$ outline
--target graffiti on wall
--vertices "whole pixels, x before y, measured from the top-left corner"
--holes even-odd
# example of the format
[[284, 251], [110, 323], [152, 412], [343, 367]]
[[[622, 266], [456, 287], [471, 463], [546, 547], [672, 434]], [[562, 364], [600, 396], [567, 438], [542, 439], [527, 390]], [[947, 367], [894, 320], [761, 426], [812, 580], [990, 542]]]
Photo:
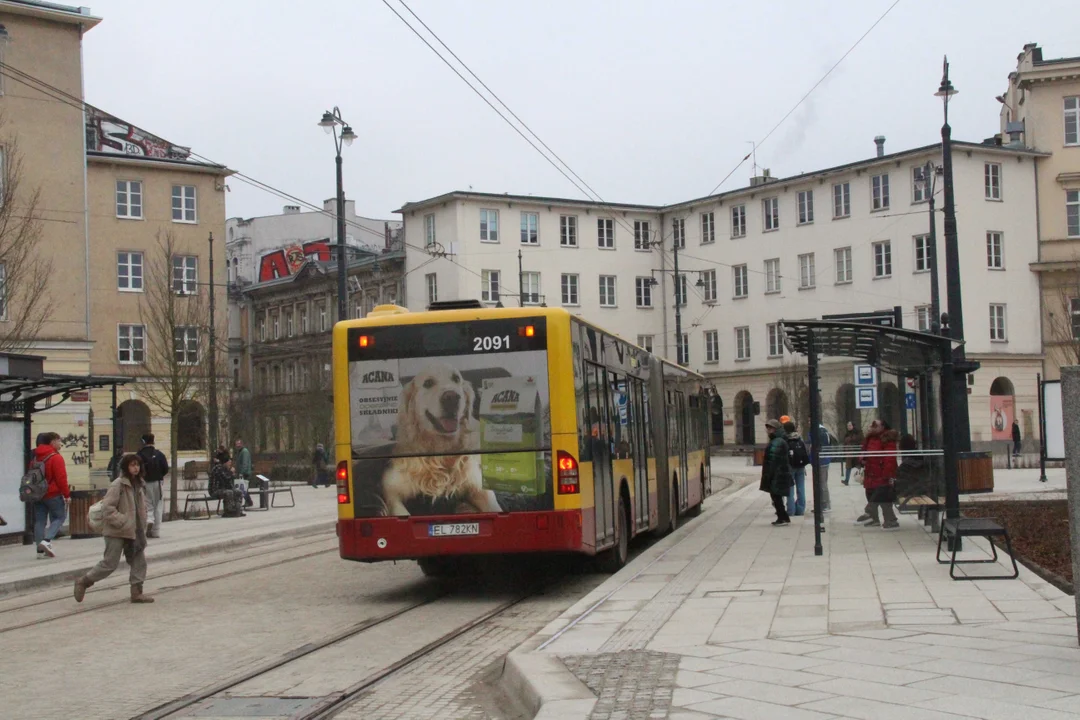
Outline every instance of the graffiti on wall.
[[326, 262], [331, 259], [330, 246], [328, 239], [307, 242], [302, 245], [291, 245], [265, 254], [261, 257], [259, 265], [259, 283], [279, 278], [288, 277], [297, 272], [307, 260], [312, 258]]
[[139, 156], [159, 159], [188, 160], [191, 149], [175, 145], [163, 139], [153, 135], [125, 121], [110, 115], [96, 108], [87, 106], [86, 119], [86, 142], [88, 151]]

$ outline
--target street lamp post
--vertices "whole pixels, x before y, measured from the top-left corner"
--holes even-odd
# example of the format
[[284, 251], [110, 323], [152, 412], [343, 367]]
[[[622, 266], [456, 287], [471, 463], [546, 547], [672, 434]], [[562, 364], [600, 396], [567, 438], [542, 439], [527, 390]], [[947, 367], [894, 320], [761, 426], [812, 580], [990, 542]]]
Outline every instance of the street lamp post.
[[208, 341], [209, 345], [208, 398], [209, 447], [213, 453], [218, 446], [218, 438], [219, 418], [217, 396], [216, 336], [215, 299], [214, 268], [214, 239], [211, 231], [208, 238], [209, 248], [209, 332]]
[[336, 197], [338, 289], [338, 321], [347, 319], [347, 261], [345, 235], [344, 199], [341, 150], [343, 145], [349, 146], [357, 137], [350, 126], [343, 121], [339, 108], [335, 106], [332, 111], [325, 111], [318, 125], [334, 138], [336, 153]]
[[929, 324], [929, 331], [937, 335], [940, 329], [940, 296], [939, 273], [936, 231], [936, 176], [942, 169], [929, 160], [923, 170], [923, 177], [919, 184], [927, 195], [929, 208], [929, 235], [927, 249], [931, 288], [931, 300]]

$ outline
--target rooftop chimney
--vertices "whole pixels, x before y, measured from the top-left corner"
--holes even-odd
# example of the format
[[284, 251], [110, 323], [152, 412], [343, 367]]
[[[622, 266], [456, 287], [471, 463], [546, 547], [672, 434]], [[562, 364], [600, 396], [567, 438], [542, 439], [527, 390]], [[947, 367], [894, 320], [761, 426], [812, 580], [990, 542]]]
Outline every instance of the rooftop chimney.
[[301, 208], [297, 205], [285, 205], [283, 208], [283, 214], [296, 214], [300, 213]]
[[761, 170], [761, 175], [753, 176], [750, 181], [751, 187], [754, 187], [777, 181], [776, 178], [772, 177], [770, 169], [765, 168]]
[[878, 135], [874, 139], [876, 146], [876, 156], [880, 158], [884, 156], [884, 147], [886, 139], [885, 136]]

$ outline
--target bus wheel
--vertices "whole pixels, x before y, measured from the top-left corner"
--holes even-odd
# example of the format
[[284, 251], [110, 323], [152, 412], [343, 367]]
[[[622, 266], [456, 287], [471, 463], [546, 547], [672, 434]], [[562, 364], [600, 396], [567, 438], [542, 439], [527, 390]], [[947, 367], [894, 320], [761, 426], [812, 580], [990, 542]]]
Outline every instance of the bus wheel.
[[698, 504], [690, 508], [687, 513], [689, 517], [698, 517], [701, 513], [705, 496], [705, 485], [704, 476], [702, 475], [700, 482], [701, 496]]
[[417, 560], [419, 567], [425, 576], [429, 577], [438, 578], [448, 577], [453, 574], [453, 563], [450, 559], [442, 557], [425, 557]]
[[628, 515], [628, 507], [624, 496], [620, 493], [618, 508], [615, 520], [615, 545], [600, 556], [599, 566], [602, 572], [614, 573], [623, 568], [626, 564], [628, 558], [629, 530], [627, 519]]
[[679, 518], [679, 503], [677, 477], [672, 484], [670, 499], [670, 517], [669, 532], [677, 531]]

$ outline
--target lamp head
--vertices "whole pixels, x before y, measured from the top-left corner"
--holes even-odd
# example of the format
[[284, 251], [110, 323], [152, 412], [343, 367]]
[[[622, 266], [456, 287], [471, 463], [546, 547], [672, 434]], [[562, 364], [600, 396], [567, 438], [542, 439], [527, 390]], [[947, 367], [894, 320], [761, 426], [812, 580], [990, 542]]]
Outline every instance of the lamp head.
[[357, 136], [352, 129], [351, 126], [345, 125], [342, 132], [341, 137], [342, 140], [346, 146], [351, 145], [353, 141], [357, 138]]
[[326, 133], [330, 134], [335, 124], [335, 120], [331, 112], [325, 111], [321, 119], [318, 123], [318, 126], [323, 128]]

